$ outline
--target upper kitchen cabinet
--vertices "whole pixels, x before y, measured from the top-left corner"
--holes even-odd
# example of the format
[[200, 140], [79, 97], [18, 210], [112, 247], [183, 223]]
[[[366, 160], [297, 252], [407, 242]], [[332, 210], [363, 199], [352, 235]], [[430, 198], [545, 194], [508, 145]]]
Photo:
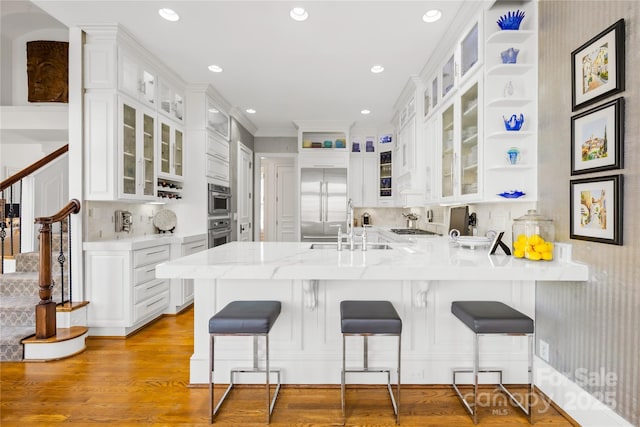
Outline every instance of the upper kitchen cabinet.
[[440, 125], [438, 157], [440, 161], [438, 168], [440, 172], [440, 190], [437, 198], [444, 201], [472, 201], [481, 199], [480, 185], [481, 173], [479, 157], [482, 148], [481, 139], [481, 111], [479, 107], [481, 100], [481, 84], [477, 81], [470, 81], [461, 88], [460, 95], [451, 100], [442, 111], [439, 120]]
[[164, 114], [173, 120], [179, 123], [183, 123], [184, 119], [185, 101], [185, 97], [184, 92], [179, 90], [176, 86], [172, 84], [166, 79], [159, 79], [159, 94], [158, 111]]
[[137, 106], [125, 99], [120, 99], [118, 103], [118, 119], [119, 135], [118, 156], [120, 160], [118, 173], [119, 181], [119, 198], [123, 199], [150, 200], [155, 200], [155, 143], [156, 139], [155, 132], [155, 115], [152, 110]]
[[[181, 79], [147, 51], [122, 27], [114, 26], [85, 26], [84, 63], [84, 106], [85, 164], [85, 199], [90, 200], [120, 200], [143, 201], [157, 200], [158, 175], [170, 178], [181, 178], [183, 171], [184, 147], [184, 135], [179, 126], [183, 107], [164, 110], [166, 94], [170, 92], [172, 101], [185, 98], [179, 91]], [[169, 91], [164, 86], [159, 90], [158, 82], [173, 82]]]
[[230, 118], [216, 103], [211, 97], [207, 96], [206, 99], [206, 127], [211, 130], [216, 132], [219, 136], [228, 141], [230, 138]]
[[132, 51], [123, 47], [118, 47], [118, 75], [119, 73], [118, 85], [120, 90], [125, 93], [147, 105], [153, 106], [156, 102], [157, 80], [156, 73], [149, 65], [144, 62]]
[[484, 152], [485, 174], [485, 201], [537, 201], [537, 98], [538, 88], [537, 55], [537, 3], [533, 1], [513, 2], [497, 2], [486, 11], [485, 70], [485, 111], [484, 118], [486, 142]]
[[447, 100], [449, 96], [453, 96], [456, 89], [479, 70], [482, 64], [481, 27], [481, 19], [477, 16], [462, 32], [462, 37], [456, 41], [451, 51], [445, 56], [444, 63], [439, 66], [436, 74], [429, 79], [429, 90], [424, 93], [425, 116], [442, 102]]
[[159, 126], [158, 163], [158, 177], [172, 180], [183, 181], [184, 145], [184, 131], [178, 124], [170, 120], [165, 119], [160, 116], [158, 122]]
[[397, 183], [396, 187], [398, 192], [398, 204], [404, 206], [421, 205], [424, 200], [425, 189], [424, 170], [426, 152], [423, 142], [421, 120], [424, 115], [424, 104], [423, 100], [425, 88], [421, 80], [416, 76], [411, 76], [395, 106], [397, 125], [396, 157], [393, 162], [394, 172]]
[[347, 168], [349, 164], [349, 149], [346, 142], [349, 141], [349, 133], [352, 123], [336, 121], [296, 121], [295, 124], [298, 128], [299, 167], [314, 167], [321, 168], [342, 167]]

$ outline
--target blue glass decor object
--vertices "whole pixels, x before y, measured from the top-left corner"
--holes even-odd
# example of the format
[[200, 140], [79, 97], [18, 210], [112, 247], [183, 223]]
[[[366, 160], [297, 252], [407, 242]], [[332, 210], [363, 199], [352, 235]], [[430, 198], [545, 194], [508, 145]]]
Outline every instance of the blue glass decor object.
[[502, 52], [501, 51], [501, 55], [502, 63], [507, 64], [515, 64], [517, 61], [517, 57], [520, 49], [516, 49], [512, 47]]
[[525, 11], [516, 10], [518, 11], [512, 12], [509, 11], [506, 15], [501, 16], [498, 20], [497, 23], [502, 30], [518, 30], [521, 22], [525, 15]]
[[508, 119], [503, 116], [504, 124], [505, 122], [505, 127], [507, 131], [518, 131], [521, 129], [524, 122], [524, 115], [521, 113], [519, 117], [514, 114]]
[[506, 191], [502, 193], [500, 193], [497, 195], [506, 198], [513, 199], [521, 197], [525, 195], [525, 193], [521, 191], [517, 190], [509, 190], [511, 191]]

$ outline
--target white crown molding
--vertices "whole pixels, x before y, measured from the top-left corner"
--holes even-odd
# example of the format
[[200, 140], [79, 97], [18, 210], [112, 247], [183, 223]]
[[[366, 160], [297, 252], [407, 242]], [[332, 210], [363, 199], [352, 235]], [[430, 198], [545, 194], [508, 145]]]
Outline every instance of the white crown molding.
[[232, 107], [229, 115], [234, 118], [250, 133], [255, 136], [258, 130], [258, 127], [245, 115], [243, 111], [236, 107]]

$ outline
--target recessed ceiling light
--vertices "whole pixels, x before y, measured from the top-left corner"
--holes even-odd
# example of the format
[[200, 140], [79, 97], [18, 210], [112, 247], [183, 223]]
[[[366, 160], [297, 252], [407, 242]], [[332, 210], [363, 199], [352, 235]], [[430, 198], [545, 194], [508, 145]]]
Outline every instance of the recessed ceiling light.
[[214, 108], [210, 108], [209, 107], [208, 112], [215, 114], [219, 113], [219, 110], [218, 110]]
[[255, 114], [256, 112], [256, 110], [252, 108], [249, 108], [245, 110], [247, 113], [251, 114]]
[[380, 65], [375, 65], [371, 67], [371, 72], [374, 73], [380, 73], [384, 71], [384, 67]]
[[178, 14], [174, 11], [172, 9], [166, 8], [160, 8], [158, 12], [160, 16], [166, 20], [173, 22], [178, 21], [180, 18]]
[[423, 16], [423, 21], [428, 23], [432, 23], [437, 21], [442, 17], [442, 13], [441, 11], [436, 9], [434, 9], [427, 11]]
[[361, 113], [362, 115], [366, 115], [370, 114], [371, 111], [367, 109], [363, 109], [362, 111], [361, 109]]
[[222, 72], [224, 70], [219, 66], [214, 64], [209, 66], [208, 65], [208, 69], [213, 72], [218, 73]]
[[303, 8], [301, 7], [294, 7], [290, 12], [290, 16], [293, 20], [298, 21], [305, 21], [309, 16], [308, 12]]

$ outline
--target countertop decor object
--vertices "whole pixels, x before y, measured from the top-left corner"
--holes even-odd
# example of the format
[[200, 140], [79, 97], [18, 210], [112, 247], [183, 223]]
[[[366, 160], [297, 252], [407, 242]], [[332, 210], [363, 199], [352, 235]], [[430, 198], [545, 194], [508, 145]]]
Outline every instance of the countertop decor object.
[[486, 236], [462, 236], [457, 229], [452, 229], [449, 234], [451, 240], [457, 244], [461, 247], [466, 247], [471, 249], [475, 249], [478, 247], [488, 247], [493, 241], [495, 237], [496, 233], [493, 231], [489, 231]]
[[498, 196], [511, 199], [518, 198], [523, 196], [527, 193], [517, 190], [509, 190], [511, 191], [506, 191], [502, 193], [499, 193]]
[[525, 15], [525, 11], [516, 10], [515, 12], [508, 11], [507, 14], [502, 16], [498, 19], [497, 23], [502, 30], [518, 30], [523, 19]]
[[515, 113], [509, 118], [508, 119], [503, 116], [505, 127], [507, 131], [518, 131], [522, 128], [524, 121], [524, 115], [521, 113], [518, 117]]
[[517, 58], [519, 51], [520, 50], [512, 47], [506, 50], [501, 52], [501, 55], [502, 63], [507, 64], [514, 64], [517, 62]]
[[164, 233], [168, 231], [172, 233], [175, 228], [177, 221], [176, 213], [171, 210], [167, 209], [162, 209], [155, 214], [153, 218], [153, 223], [156, 228], [158, 228], [159, 232]]

